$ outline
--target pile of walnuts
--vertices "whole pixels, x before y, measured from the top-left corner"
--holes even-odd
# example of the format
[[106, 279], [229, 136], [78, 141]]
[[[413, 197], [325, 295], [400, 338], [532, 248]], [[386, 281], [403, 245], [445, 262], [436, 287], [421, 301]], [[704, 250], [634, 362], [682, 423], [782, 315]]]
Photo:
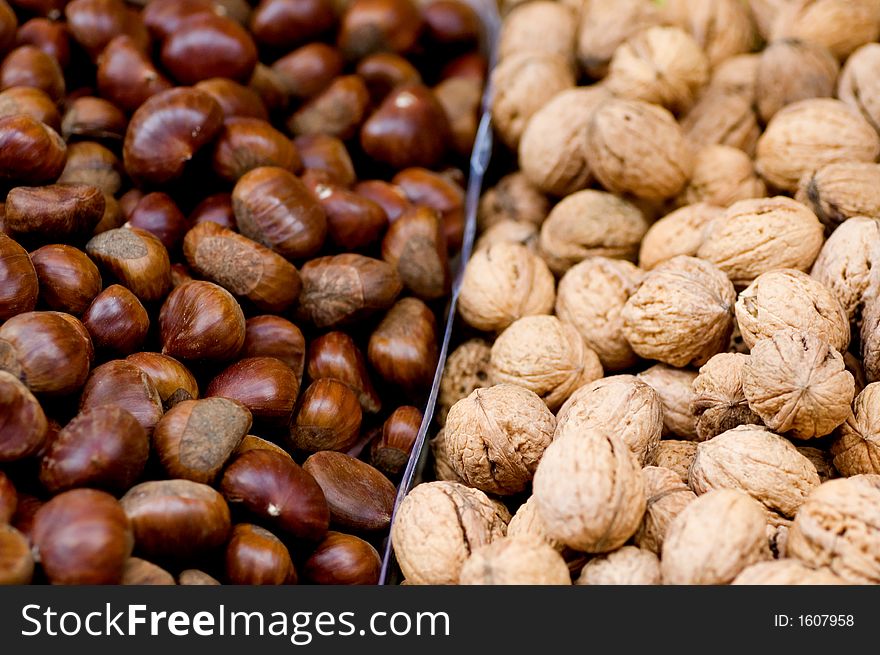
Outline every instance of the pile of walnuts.
[[418, 485], [400, 505], [391, 533], [396, 557], [409, 584], [812, 584], [880, 583], [880, 163], [880, 4], [873, 0], [666, 0], [538, 0], [506, 3], [491, 107], [496, 135], [519, 165], [484, 193], [479, 212], [480, 239], [462, 280], [458, 305], [460, 344], [448, 358], [439, 398], [440, 433], [431, 442], [436, 480]]

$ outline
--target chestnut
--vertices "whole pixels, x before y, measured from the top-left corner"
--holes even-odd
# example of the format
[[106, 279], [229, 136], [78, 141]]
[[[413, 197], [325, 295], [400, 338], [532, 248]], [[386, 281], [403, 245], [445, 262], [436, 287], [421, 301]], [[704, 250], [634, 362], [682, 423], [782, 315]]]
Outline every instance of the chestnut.
[[16, 43], [16, 29], [18, 25], [16, 14], [5, 0], [0, 0], [0, 55], [5, 53]]
[[264, 120], [252, 118], [228, 118], [218, 136], [214, 148], [212, 164], [214, 172], [222, 179], [234, 182], [251, 170], [264, 166], [275, 166], [294, 172], [300, 169], [301, 163], [296, 149], [292, 141]]
[[242, 234], [271, 249], [289, 259], [313, 256], [323, 244], [327, 229], [326, 217], [322, 208], [303, 183], [287, 170], [277, 167], [261, 167], [250, 171], [240, 178], [233, 189], [233, 206], [239, 230]]
[[354, 0], [348, 7], [342, 18], [337, 44], [349, 60], [361, 59], [369, 54], [387, 51], [401, 53], [411, 50], [418, 40], [423, 26], [421, 14], [415, 4], [410, 0]]
[[452, 135], [452, 143], [454, 151], [462, 157], [467, 157], [472, 151], [479, 125], [479, 116], [483, 93], [482, 81], [465, 77], [453, 77], [442, 81], [434, 88], [434, 94], [446, 112]]
[[106, 195], [114, 196], [122, 186], [121, 164], [115, 154], [103, 145], [95, 142], [83, 141], [69, 144], [67, 151], [67, 160], [61, 175], [58, 180], [58, 184], [85, 184], [99, 189], [105, 196], [105, 210], [106, 208]]
[[388, 95], [392, 89], [403, 84], [422, 83], [421, 73], [407, 60], [399, 55], [389, 52], [379, 52], [366, 57], [359, 62], [356, 69], [357, 73], [363, 78], [373, 103], [378, 104]]
[[178, 579], [178, 585], [199, 586], [216, 586], [222, 584], [207, 573], [196, 569], [186, 569], [179, 574]]
[[39, 281], [41, 298], [51, 309], [77, 315], [82, 315], [101, 290], [102, 286], [101, 276], [95, 264], [80, 250], [71, 246], [55, 244], [41, 247], [31, 254], [31, 259]]
[[64, 167], [66, 156], [66, 144], [55, 130], [34, 118], [25, 114], [0, 117], [0, 181], [33, 184], [54, 181], [61, 173]]
[[418, 436], [423, 418], [422, 414], [418, 408], [411, 406], [401, 406], [396, 409], [386, 420], [378, 437], [371, 442], [370, 451], [370, 460], [371, 464], [390, 478], [394, 479], [402, 474], [408, 462]]
[[392, 223], [413, 206], [401, 189], [397, 186], [381, 180], [367, 180], [356, 184], [354, 190], [359, 196], [369, 199], [381, 206], [384, 211], [389, 222]]
[[57, 21], [62, 15], [63, 6], [70, 0], [10, 0], [10, 4], [16, 8], [39, 16], [43, 16]]
[[130, 37], [123, 35], [115, 38], [104, 48], [97, 60], [97, 85], [101, 96], [125, 111], [135, 111], [150, 98], [173, 87], [171, 82], [157, 70], [148, 56]]
[[141, 300], [149, 302], [163, 298], [171, 285], [170, 272], [170, 262], [167, 250], [158, 239], [147, 231], [134, 228], [119, 228], [106, 231], [93, 237], [86, 245], [86, 251], [101, 266], [111, 273], [136, 296]]
[[13, 116], [19, 114], [25, 114], [45, 124], [57, 132], [60, 128], [61, 118], [57, 106], [53, 100], [41, 90], [36, 88], [23, 86], [15, 86], [0, 92], [0, 117]]
[[327, 500], [330, 511], [331, 520], [334, 524], [358, 531], [374, 531], [387, 529], [390, 523], [396, 497], [396, 488], [390, 480], [372, 466], [345, 453], [328, 451], [314, 453], [305, 462], [302, 467], [312, 475], [321, 487]]
[[15, 187], [7, 194], [5, 222], [7, 229], [16, 234], [38, 238], [44, 241], [60, 241], [76, 239], [90, 235], [102, 217], [105, 207], [104, 197], [100, 190], [93, 186], [82, 184], [67, 184], [36, 187]]
[[415, 298], [404, 298], [396, 303], [388, 312], [369, 339], [368, 358], [371, 365], [387, 383], [406, 389], [423, 389], [429, 387], [433, 379], [438, 357], [436, 323], [433, 313], [423, 302]]
[[295, 449], [306, 452], [316, 452], [322, 450], [346, 451], [357, 441], [361, 425], [362, 414], [357, 395], [350, 387], [336, 379], [322, 378], [313, 382], [305, 391], [296, 417], [290, 428], [290, 440]]
[[326, 500], [320, 487], [311, 475], [305, 471], [289, 457], [268, 450], [256, 449], [241, 454], [227, 467], [219, 487], [229, 504], [239, 505], [255, 516], [289, 536], [308, 541], [318, 541], [326, 534], [329, 524], [329, 511]]
[[451, 284], [451, 277], [448, 261], [446, 238], [439, 214], [434, 210], [427, 207], [417, 207], [406, 212], [395, 222], [391, 225], [382, 242], [382, 256], [385, 261], [395, 267], [405, 287], [422, 300], [435, 300], [448, 294]]
[[153, 437], [153, 443], [164, 470], [171, 478], [181, 478], [207, 484], [212, 484], [229, 458], [251, 427], [252, 417], [247, 408], [237, 401], [224, 398], [206, 398], [199, 400], [185, 400], [175, 405], [157, 424]]
[[162, 41], [180, 28], [181, 22], [192, 15], [208, 13], [214, 13], [216, 4], [213, 0], [151, 0], [146, 2], [142, 12], [142, 19], [150, 34], [158, 41]]
[[41, 507], [35, 515], [33, 529], [33, 550], [51, 584], [117, 584], [121, 581], [126, 561], [131, 554], [134, 542], [131, 523], [117, 500], [106, 492], [90, 489], [74, 489], [60, 494]]
[[92, 339], [95, 348], [123, 355], [135, 352], [145, 340], [150, 326], [149, 315], [144, 307], [133, 293], [121, 285], [113, 284], [101, 291], [92, 301], [83, 315], [82, 320]]
[[61, 132], [65, 139], [79, 137], [90, 139], [112, 141], [121, 140], [124, 136], [127, 126], [127, 119], [124, 113], [115, 105], [106, 99], [89, 96], [85, 96], [74, 99], [68, 106], [61, 121]]
[[139, 554], [151, 559], [191, 560], [209, 553], [226, 543], [231, 527], [230, 510], [222, 495], [207, 485], [188, 480], [174, 479], [168, 480], [143, 482], [130, 489], [120, 500], [120, 504], [131, 522]]
[[333, 331], [316, 338], [310, 345], [308, 353], [307, 372], [310, 379], [316, 381], [321, 378], [330, 378], [338, 380], [349, 386], [357, 395], [362, 410], [369, 413], [378, 413], [381, 408], [381, 400], [369, 377], [364, 356], [351, 337], [344, 332]]
[[250, 29], [257, 41], [262, 45], [284, 50], [308, 40], [316, 39], [334, 26], [336, 19], [331, 0], [261, 0], [251, 16]]
[[257, 61], [257, 49], [251, 35], [240, 25], [233, 20], [213, 13], [196, 13], [181, 20], [176, 29], [165, 37], [161, 49], [161, 60], [163, 65], [180, 84], [191, 85], [203, 80], [218, 77], [224, 77], [243, 82], [249, 80]]
[[122, 34], [129, 35], [138, 47], [145, 51], [149, 44], [149, 36], [139, 14], [130, 11], [122, 0], [73, 0], [64, 7], [67, 27], [72, 36], [93, 59], [97, 56], [115, 36]]
[[188, 222], [192, 225], [196, 225], [203, 222], [213, 222], [225, 228], [232, 230], [236, 228], [235, 216], [233, 211], [231, 194], [227, 193], [217, 193], [209, 196], [203, 199], [190, 214]]
[[295, 325], [282, 317], [271, 315], [263, 315], [250, 318], [246, 321], [245, 340], [241, 353], [241, 357], [273, 357], [283, 362], [290, 367], [298, 381], [302, 380], [305, 356], [305, 340], [301, 330]]
[[382, 207], [374, 202], [338, 185], [321, 183], [314, 185], [313, 192], [327, 215], [328, 235], [332, 243], [346, 250], [356, 250], [364, 248], [377, 241], [388, 225], [388, 220]]
[[434, 45], [445, 47], [472, 47], [477, 45], [481, 30], [481, 22], [475, 10], [469, 5], [459, 0], [433, 0], [423, 8], [422, 13], [425, 24], [426, 35]]
[[131, 354], [125, 360], [134, 364], [149, 376], [154, 383], [164, 405], [174, 396], [186, 395], [190, 399], [197, 399], [199, 395], [199, 389], [195, 378], [187, 368], [173, 357], [159, 353], [145, 352]]
[[189, 222], [172, 198], [168, 194], [161, 192], [153, 192], [145, 195], [141, 198], [129, 215], [127, 223], [129, 227], [139, 228], [154, 235], [169, 250], [174, 249], [181, 241], [189, 226]]
[[243, 523], [235, 526], [226, 549], [225, 562], [225, 575], [228, 583], [242, 585], [269, 585], [296, 584], [297, 576], [289, 551], [282, 541], [268, 530], [256, 525]]
[[299, 389], [299, 381], [292, 369], [281, 361], [271, 357], [255, 357], [243, 359], [231, 365], [211, 381], [205, 392], [205, 397], [222, 397], [238, 401], [248, 408], [255, 418], [271, 424], [286, 426], [290, 423]]
[[455, 58], [448, 62], [443, 68], [440, 75], [441, 80], [445, 80], [458, 77], [470, 79], [478, 83], [480, 87], [484, 87], [488, 70], [488, 62], [485, 56], [478, 52], [470, 52]]
[[143, 472], [149, 454], [150, 442], [147, 433], [135, 417], [120, 405], [107, 404], [90, 408], [77, 415], [48, 445], [41, 459], [39, 477], [42, 484], [52, 494], [74, 487], [91, 487], [121, 492], [130, 488]]
[[5, 57], [0, 65], [0, 90], [18, 86], [33, 87], [43, 91], [56, 102], [60, 102], [65, 96], [65, 83], [63, 73], [57, 60], [37, 47], [29, 45], [24, 45], [16, 48]]
[[286, 92], [290, 97], [299, 100], [311, 98], [326, 89], [342, 72], [344, 63], [341, 53], [335, 48], [323, 43], [316, 42], [302, 46], [275, 61], [272, 65], [272, 69], [282, 81]]
[[258, 62], [248, 84], [248, 88], [254, 91], [258, 95], [269, 112], [274, 113], [282, 111], [288, 107], [288, 96], [282, 78], [270, 67]]
[[151, 97], [134, 112], [126, 134], [123, 151], [125, 168], [134, 181], [143, 184], [164, 184], [179, 178], [184, 172], [186, 165], [199, 149], [211, 142], [222, 126], [222, 112], [217, 102], [207, 93], [191, 88], [176, 88], [161, 92]]
[[366, 85], [359, 75], [346, 75], [336, 79], [324, 90], [312, 98], [291, 116], [287, 123], [288, 130], [296, 136], [312, 134], [326, 134], [344, 141], [355, 136], [366, 115], [370, 100]]
[[190, 281], [176, 288], [169, 294], [160, 311], [159, 324], [163, 348], [162, 352], [176, 358], [187, 360], [229, 360], [234, 358], [243, 346], [245, 334], [245, 319], [239, 304], [231, 294], [219, 285], [203, 281]]
[[130, 217], [140, 200], [145, 194], [144, 192], [136, 188], [132, 188], [122, 195], [119, 201], [120, 208], [126, 220]]
[[180, 263], [176, 263], [171, 266], [171, 274], [172, 286], [176, 288], [187, 282], [193, 281], [193, 276], [186, 264]]
[[[2, 430], [0, 430], [0, 462], [15, 461], [36, 454], [43, 446], [46, 440], [48, 427], [46, 417], [40, 404], [27, 388], [14, 375], [0, 369], [0, 413], [3, 417]], [[8, 490], [3, 495], [4, 501], [3, 514], [9, 513]], [[0, 345], [0, 363], [2, 363], [2, 345]]]
[[[29, 20], [20, 26], [16, 35], [17, 45], [30, 45], [35, 46], [56, 59], [62, 69], [66, 69], [70, 63], [71, 53], [68, 32], [63, 23], [53, 21], [43, 17], [37, 17]], [[0, 51], [4, 51], [8, 48], [0, 47]]]
[[34, 562], [29, 541], [22, 533], [12, 526], [0, 523], [0, 585], [23, 585], [31, 583], [34, 570]]
[[44, 501], [32, 495], [18, 492], [18, 501], [15, 513], [10, 524], [20, 532], [30, 541], [32, 540], [34, 518], [38, 510], [45, 504]]
[[175, 585], [176, 583], [174, 578], [170, 573], [158, 566], [145, 560], [135, 557], [129, 557], [125, 564], [121, 584], [126, 585]]
[[114, 404], [130, 412], [147, 433], [151, 435], [155, 426], [163, 414], [162, 402], [156, 387], [151, 378], [133, 363], [123, 360], [112, 360], [95, 368], [91, 373], [83, 389], [79, 404], [81, 412], [103, 405]]
[[381, 559], [377, 551], [371, 544], [356, 536], [330, 531], [305, 562], [302, 569], [303, 578], [311, 583], [325, 585], [374, 585], [378, 583], [381, 571]]
[[0, 471], [0, 525], [10, 523], [16, 511], [18, 500], [17, 492], [12, 482], [6, 474]]
[[218, 77], [201, 81], [196, 84], [195, 88], [211, 95], [221, 108], [224, 118], [229, 119], [235, 117], [260, 119], [265, 121], [269, 119], [268, 112], [261, 98], [255, 91], [232, 80], [226, 78]]
[[345, 187], [351, 186], [356, 179], [353, 163], [345, 146], [339, 139], [326, 134], [314, 134], [297, 137], [295, 143], [300, 155], [303, 165], [307, 169], [325, 172], [329, 177], [331, 181]]
[[26, 251], [16, 241], [4, 234], [0, 233], [0, 322], [22, 313], [32, 311], [36, 305], [39, 292], [38, 278], [33, 264]]
[[266, 450], [277, 453], [289, 459], [292, 459], [291, 455], [282, 447], [274, 443], [253, 435], [246, 435], [233, 454], [233, 458], [251, 450]]

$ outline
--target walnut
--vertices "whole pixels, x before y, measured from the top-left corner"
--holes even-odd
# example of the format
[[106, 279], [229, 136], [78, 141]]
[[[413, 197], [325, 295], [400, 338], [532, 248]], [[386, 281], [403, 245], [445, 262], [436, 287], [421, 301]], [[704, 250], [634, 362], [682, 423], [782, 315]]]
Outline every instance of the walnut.
[[433, 469], [434, 475], [437, 480], [464, 483], [463, 479], [453, 469], [449, 461], [446, 449], [445, 430], [441, 429], [434, 438], [430, 440], [429, 444], [433, 458]]
[[870, 43], [859, 48], [847, 59], [838, 81], [837, 94], [838, 98], [860, 113], [876, 130], [880, 131], [880, 82], [877, 78], [876, 72], [880, 63], [880, 44]]
[[772, 28], [778, 14], [782, 8], [800, 0], [748, 0], [748, 4], [760, 36], [766, 41], [770, 40]]
[[412, 584], [456, 584], [463, 564], [473, 550], [504, 536], [506, 528], [505, 518], [483, 492], [454, 482], [438, 481], [418, 485], [404, 498], [397, 510], [391, 529], [391, 537], [397, 560], [406, 579]]
[[851, 476], [864, 473], [875, 474], [880, 473], [880, 403], [880, 383], [871, 383], [854, 399], [853, 412], [846, 421], [835, 432], [835, 439], [831, 447], [834, 466], [843, 476]]
[[855, 380], [855, 387], [856, 393], [860, 393], [868, 383], [862, 364], [858, 357], [851, 352], [848, 351], [843, 354], [846, 370], [852, 374]]
[[795, 38], [820, 44], [826, 47], [839, 59], [844, 59], [861, 45], [876, 40], [880, 34], [880, 8], [874, 0], [796, 0], [781, 7], [776, 16], [771, 29], [771, 40]]
[[740, 0], [715, 0], [711, 2], [704, 0], [669, 0], [664, 7], [664, 16], [675, 24], [691, 33], [708, 57], [709, 62], [713, 67], [735, 55], [747, 52], [752, 48], [755, 40], [755, 29], [748, 7]]
[[830, 289], [805, 273], [792, 269], [779, 269], [761, 274], [752, 284], [739, 294], [735, 307], [737, 320], [744, 342], [751, 348], [758, 340], [772, 336], [776, 331], [787, 328], [798, 329], [813, 333], [841, 352], [846, 350], [850, 339], [850, 325], [845, 309]]
[[809, 447], [798, 447], [797, 450], [813, 464], [817, 471], [820, 482], [822, 482], [839, 477], [838, 471], [834, 467], [832, 454], [827, 451], [819, 448]]
[[796, 516], [788, 537], [788, 554], [813, 568], [826, 567], [850, 583], [880, 584], [880, 475], [858, 475], [825, 482], [812, 492]]
[[449, 410], [455, 403], [469, 395], [476, 389], [491, 386], [489, 379], [489, 369], [491, 345], [483, 339], [472, 339], [459, 345], [448, 357], [441, 380], [438, 401], [439, 405], [438, 416], [440, 424], [444, 424]]
[[505, 16], [498, 39], [498, 58], [502, 59], [526, 53], [549, 54], [573, 60], [577, 27], [577, 17], [572, 9], [558, 2], [546, 0], [537, 0], [517, 6]]
[[692, 167], [692, 154], [679, 126], [672, 115], [662, 107], [639, 101], [613, 99], [605, 102], [595, 109], [587, 133], [588, 164], [595, 177], [609, 191], [619, 194], [629, 193], [637, 197], [650, 200], [660, 200], [677, 195], [688, 181]]
[[792, 268], [803, 271], [809, 270], [823, 244], [823, 229], [815, 215], [803, 205], [789, 198], [778, 196], [774, 197], [739, 201], [727, 209], [722, 216], [712, 222], [696, 255], [715, 264], [726, 273], [735, 286], [742, 288], [749, 285], [762, 273], [778, 268]]
[[497, 243], [514, 243], [526, 246], [532, 253], [537, 253], [539, 234], [538, 229], [534, 224], [509, 220], [504, 220], [494, 224], [481, 235], [474, 245], [474, 251], [485, 250]]
[[539, 514], [549, 536], [576, 550], [591, 553], [607, 552], [619, 548], [633, 535], [640, 523], [645, 507], [644, 486], [637, 461], [615, 432], [598, 429], [586, 429], [559, 435], [547, 449], [535, 475], [533, 493]]
[[764, 183], [755, 172], [752, 160], [740, 149], [724, 145], [710, 145], [698, 151], [695, 156], [693, 174], [681, 197], [682, 203], [687, 205], [706, 203], [720, 207], [727, 207], [740, 200], [764, 197], [767, 191]]
[[692, 106], [698, 93], [709, 79], [709, 61], [698, 43], [685, 31], [677, 27], [655, 26], [635, 34], [617, 48], [612, 58], [606, 80], [608, 89], [618, 97], [662, 105], [678, 114]]
[[673, 368], [662, 364], [658, 364], [639, 374], [638, 378], [646, 383], [656, 391], [661, 401], [663, 412], [664, 435], [673, 435], [688, 439], [694, 439], [696, 435], [695, 416], [691, 407], [693, 399], [693, 384], [698, 372], [691, 370]]
[[646, 501], [646, 510], [641, 524], [634, 537], [635, 544], [640, 547], [659, 554], [669, 526], [675, 518], [697, 496], [682, 480], [677, 472], [665, 468], [649, 466], [642, 469], [642, 476], [645, 487]]
[[861, 348], [863, 369], [867, 381], [872, 382], [880, 380], [880, 298], [875, 296], [866, 298], [863, 314], [861, 329]]
[[669, 469], [678, 475], [682, 482], [686, 485], [690, 467], [696, 454], [697, 444], [691, 441], [673, 440], [661, 440], [649, 455], [647, 464], [651, 466]]
[[617, 550], [594, 558], [585, 565], [575, 584], [580, 585], [657, 585], [661, 584], [660, 561], [655, 553], [635, 546], [624, 546]]
[[696, 419], [696, 432], [700, 441], [705, 441], [740, 425], [762, 425], [762, 419], [750, 409], [744, 394], [742, 385], [743, 369], [749, 359], [748, 355], [736, 353], [720, 353], [711, 358], [706, 364], [701, 367], [693, 386], [694, 397], [692, 406]]
[[875, 161], [880, 153], [880, 136], [857, 112], [839, 100], [827, 98], [819, 98], [798, 101], [783, 108], [774, 115], [758, 142], [756, 152], [756, 169], [770, 185], [789, 192], [796, 192], [801, 177], [829, 164], [847, 161]]
[[809, 493], [821, 483], [814, 466], [807, 458], [800, 454], [790, 441], [763, 428], [755, 426], [743, 425], [728, 431], [698, 445], [697, 454], [692, 465], [689, 476], [690, 487], [698, 494], [721, 488], [735, 489], [747, 493], [760, 502], [768, 509], [788, 517], [793, 517]]
[[662, 548], [661, 571], [664, 584], [727, 584], [749, 565], [771, 558], [766, 532], [765, 514], [762, 505], [746, 494], [730, 489], [718, 489], [700, 496], [687, 505], [672, 522], [668, 529]]
[[736, 585], [843, 585], [847, 582], [826, 568], [812, 569], [796, 560], [784, 558], [777, 560], [762, 562], [749, 566], [740, 573], [731, 584]]
[[709, 262], [691, 257], [678, 256], [662, 264], [647, 274], [638, 290], [630, 297], [623, 309], [624, 334], [635, 352], [642, 357], [655, 360], [677, 367], [703, 364], [713, 355], [727, 347], [733, 327], [734, 288], [723, 272]]
[[570, 585], [571, 581], [568, 566], [560, 554], [546, 543], [536, 539], [525, 537], [504, 537], [474, 550], [462, 566], [459, 583], [463, 585]]
[[536, 502], [534, 496], [530, 496], [528, 500], [519, 507], [508, 524], [507, 535], [511, 537], [530, 537], [542, 540], [560, 552], [566, 550], [564, 544], [550, 537], [539, 515]]
[[754, 152], [761, 132], [751, 97], [744, 94], [713, 92], [704, 94], [682, 120], [681, 125], [687, 139], [696, 150], [714, 144], [731, 146], [739, 149], [751, 156]]
[[760, 56], [756, 53], [733, 56], [723, 62], [714, 69], [704, 95], [718, 94], [723, 95], [738, 95], [751, 103], [755, 97], [755, 83]]
[[832, 231], [849, 218], [859, 216], [876, 217], [880, 216], [880, 165], [869, 162], [843, 162], [822, 167], [801, 179], [797, 195], [797, 199], [812, 209], [828, 231]]
[[758, 414], [769, 428], [778, 433], [791, 433], [795, 438], [806, 439], [824, 436], [830, 433], [847, 419], [854, 393], [854, 378], [845, 368], [841, 354], [813, 333], [793, 330], [781, 330], [755, 344], [743, 370], [743, 389], [750, 408]]
[[860, 322], [865, 295], [877, 296], [876, 281], [872, 279], [872, 271], [876, 268], [880, 268], [880, 221], [873, 218], [853, 217], [841, 224], [828, 238], [822, 248], [811, 270], [811, 276], [832, 291], [845, 310], [849, 321], [855, 323]]
[[646, 233], [641, 243], [639, 255], [640, 266], [647, 270], [651, 270], [661, 263], [679, 255], [695, 256], [703, 240], [705, 231], [710, 222], [722, 215], [723, 209], [703, 203], [699, 203], [682, 207], [666, 215], [652, 225]]
[[497, 223], [509, 220], [540, 226], [549, 212], [550, 204], [547, 198], [529, 182], [523, 173], [515, 172], [502, 177], [495, 185], [483, 194], [479, 204], [477, 219], [479, 229], [484, 232]]
[[529, 390], [511, 384], [502, 384], [484, 389], [478, 389], [452, 407], [448, 414], [445, 429], [446, 450], [453, 469], [468, 484], [489, 493], [500, 495], [508, 495], [522, 491], [531, 481], [543, 453], [552, 440], [557, 421], [541, 399]]
[[539, 241], [540, 253], [552, 271], [558, 275], [565, 273], [570, 267], [591, 256], [601, 256], [623, 259], [635, 260], [641, 240], [648, 228], [648, 224], [641, 212], [634, 205], [612, 194], [594, 190], [583, 190], [568, 196], [555, 206], [542, 226]]
[[547, 314], [552, 311], [555, 301], [555, 281], [551, 272], [542, 259], [528, 250], [525, 246], [509, 243], [498, 243], [487, 249], [475, 253], [465, 268], [459, 297], [458, 310], [466, 323], [477, 329], [489, 332], [501, 331], [517, 319], [528, 315]]
[[574, 76], [568, 61], [563, 57], [558, 55], [535, 53], [524, 53], [507, 57], [497, 65], [492, 74], [492, 84], [494, 88], [491, 110], [494, 127], [502, 142], [512, 149], [516, 149], [528, 120], [558, 92], [574, 86], [575, 82]]
[[617, 47], [630, 37], [646, 28], [660, 24], [662, 16], [651, 0], [589, 0], [582, 12], [577, 37], [577, 56], [584, 70], [593, 78], [601, 78], [606, 75], [609, 63]]
[[796, 39], [787, 39], [769, 44], [762, 52], [756, 78], [756, 96], [758, 112], [765, 124], [783, 107], [797, 101], [812, 98], [833, 97], [840, 68], [838, 62], [828, 49], [819, 44], [801, 41]]

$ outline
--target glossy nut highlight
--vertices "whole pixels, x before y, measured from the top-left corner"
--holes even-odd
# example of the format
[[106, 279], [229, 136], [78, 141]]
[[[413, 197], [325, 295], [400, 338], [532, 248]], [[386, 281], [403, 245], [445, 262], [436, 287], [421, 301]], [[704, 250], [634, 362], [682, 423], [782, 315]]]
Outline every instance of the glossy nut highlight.
[[183, 360], [229, 360], [234, 358], [242, 348], [245, 336], [245, 319], [239, 304], [229, 292], [214, 283], [199, 281], [190, 281], [176, 288], [169, 294], [160, 312], [159, 322], [163, 353]]
[[150, 325], [149, 315], [144, 307], [133, 293], [123, 286], [115, 284], [107, 287], [96, 296], [83, 315], [82, 320], [92, 339], [95, 348], [122, 355], [126, 355], [138, 350], [146, 338]]
[[238, 401], [248, 408], [255, 418], [267, 423], [286, 427], [290, 422], [299, 390], [299, 381], [293, 370], [283, 362], [272, 357], [255, 357], [240, 360], [223, 371], [211, 381], [205, 392], [205, 397], [221, 397]]
[[39, 281], [41, 298], [51, 309], [81, 316], [101, 290], [102, 282], [100, 274], [94, 263], [80, 250], [71, 246], [55, 244], [41, 247], [31, 254], [31, 259]]
[[142, 301], [151, 302], [163, 299], [171, 285], [170, 259], [167, 250], [156, 237], [147, 231], [136, 228], [119, 228], [106, 231], [92, 238], [86, 245], [86, 251], [99, 265], [114, 276], [137, 297]]

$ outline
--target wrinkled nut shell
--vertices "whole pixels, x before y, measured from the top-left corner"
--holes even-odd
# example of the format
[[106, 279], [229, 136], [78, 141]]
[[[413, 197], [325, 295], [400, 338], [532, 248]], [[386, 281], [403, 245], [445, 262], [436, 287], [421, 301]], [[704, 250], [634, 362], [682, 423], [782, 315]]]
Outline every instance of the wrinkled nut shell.
[[609, 62], [619, 45], [642, 30], [661, 23], [662, 17], [659, 8], [653, 4], [639, 0], [593, 0], [578, 6], [582, 11], [577, 37], [577, 56], [582, 66], [592, 78], [600, 78], [606, 75]]
[[571, 584], [568, 567], [560, 554], [549, 545], [539, 540], [525, 537], [503, 537], [473, 551], [462, 567], [459, 584], [466, 585], [567, 585]]
[[458, 346], [449, 356], [445, 364], [443, 376], [440, 384], [438, 417], [441, 424], [445, 424], [449, 410], [456, 403], [477, 389], [490, 386], [489, 372], [491, 349], [491, 344], [481, 339], [471, 339]]
[[834, 468], [846, 477], [861, 474], [880, 474], [880, 399], [880, 383], [873, 383], [866, 386], [856, 397], [853, 403], [853, 412], [842, 425], [837, 428], [831, 450]]
[[857, 216], [880, 216], [880, 165], [871, 162], [847, 161], [823, 166], [800, 179], [796, 198], [812, 210], [829, 231], [833, 231], [847, 219]]
[[650, 270], [662, 263], [679, 255], [695, 256], [704, 240], [706, 232], [711, 222], [723, 214], [723, 209], [702, 203], [681, 207], [661, 218], [649, 228], [640, 244], [639, 263], [643, 269]]
[[647, 466], [671, 469], [679, 478], [683, 484], [687, 485], [690, 467], [696, 455], [697, 443], [691, 441], [675, 440], [662, 440], [649, 455]]
[[641, 473], [645, 487], [646, 507], [642, 522], [634, 536], [635, 545], [659, 555], [669, 526], [675, 518], [697, 496], [682, 480], [679, 474], [670, 469], [652, 466], [646, 466]]
[[578, 585], [657, 585], [661, 584], [660, 562], [656, 554], [648, 550], [632, 546], [625, 546], [615, 551], [592, 559], [584, 566], [576, 583]]
[[741, 150], [732, 146], [715, 144], [701, 149], [695, 155], [693, 173], [689, 182], [683, 193], [682, 199], [684, 204], [705, 203], [719, 207], [728, 207], [740, 200], [764, 197], [767, 192], [765, 184], [756, 174], [752, 160]]
[[743, 570], [734, 580], [731, 584], [736, 585], [843, 585], [847, 584], [846, 580], [836, 575], [830, 570], [826, 568], [813, 569], [794, 559], [782, 559], [756, 563]]
[[693, 397], [692, 406], [696, 419], [696, 429], [698, 440], [705, 441], [738, 426], [747, 424], [760, 425], [763, 421], [749, 406], [742, 388], [743, 369], [750, 356], [740, 353], [720, 353], [713, 357], [701, 368], [693, 384]]
[[507, 537], [528, 537], [544, 541], [556, 550], [561, 552], [565, 550], [564, 544], [548, 536], [546, 528], [543, 523], [538, 512], [537, 503], [533, 495], [528, 500], [520, 506], [512, 517], [507, 528]]
[[663, 422], [663, 434], [677, 436], [688, 439], [694, 439], [697, 435], [695, 423], [695, 416], [692, 409], [693, 395], [693, 383], [697, 376], [697, 371], [677, 369], [662, 364], [658, 364], [639, 374], [638, 378], [654, 389], [658, 396], [662, 406]]

